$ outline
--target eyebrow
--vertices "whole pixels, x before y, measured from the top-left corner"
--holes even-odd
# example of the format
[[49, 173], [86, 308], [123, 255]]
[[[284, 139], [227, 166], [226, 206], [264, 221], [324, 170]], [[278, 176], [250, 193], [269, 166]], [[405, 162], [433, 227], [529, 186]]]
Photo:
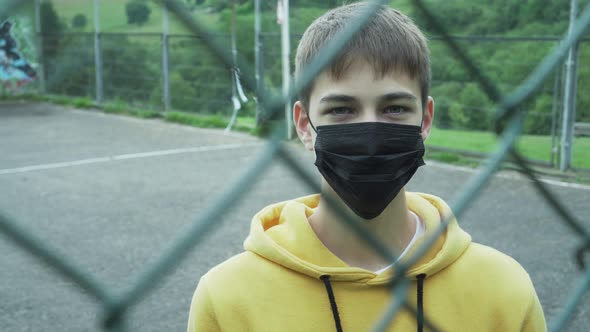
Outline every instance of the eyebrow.
[[410, 93], [404, 92], [393, 92], [395, 93], [391, 93], [383, 95], [380, 99], [384, 101], [393, 101], [403, 99], [413, 100], [411, 101], [417, 100], [417, 97]]
[[332, 94], [333, 95], [328, 95], [323, 97], [320, 99], [320, 103], [340, 102], [352, 102], [356, 101], [356, 98], [348, 95], [344, 95]]
[[[417, 100], [417, 97], [410, 93], [404, 92], [392, 92], [394, 93], [389, 93], [381, 96], [378, 98], [382, 101], [394, 101], [404, 99], [413, 101]], [[320, 103], [341, 102], [346, 103], [353, 102], [357, 100], [355, 97], [347, 95], [337, 94], [333, 94], [322, 97], [320, 100]]]

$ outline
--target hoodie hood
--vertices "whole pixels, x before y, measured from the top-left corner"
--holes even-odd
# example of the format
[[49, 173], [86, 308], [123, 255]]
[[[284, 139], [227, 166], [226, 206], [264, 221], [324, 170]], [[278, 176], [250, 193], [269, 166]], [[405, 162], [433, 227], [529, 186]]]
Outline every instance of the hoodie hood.
[[[318, 194], [266, 207], [254, 217], [249, 235], [245, 242], [246, 252], [238, 254], [212, 269], [201, 278], [192, 302], [188, 331], [365, 331], [376, 323], [392, 305], [391, 283], [396, 265], [379, 274], [360, 268], [349, 266], [329, 251], [317, 237], [308, 221], [321, 200]], [[461, 229], [452, 217], [448, 227], [424, 256], [406, 271], [406, 275], [415, 281], [408, 284], [405, 302], [416, 308], [415, 313], [404, 309], [388, 324], [387, 331], [422, 331], [427, 328], [425, 318], [440, 331], [476, 331], [480, 332], [513, 331], [533, 332], [546, 331], [542, 308], [528, 274], [515, 260], [491, 248], [472, 242], [470, 236]], [[441, 224], [441, 218], [452, 216], [450, 209], [441, 199], [431, 195], [406, 192], [407, 207], [420, 217], [425, 227], [425, 232], [400, 259], [410, 258], [433, 234]]]
[[[395, 266], [380, 274], [360, 268], [349, 266], [326, 248], [318, 238], [308, 222], [308, 217], [312, 215], [320, 200], [321, 195], [317, 194], [268, 206], [255, 215], [252, 221], [250, 233], [244, 243], [244, 249], [291, 270], [318, 279], [324, 275], [329, 275], [331, 280], [371, 284], [385, 284], [393, 278]], [[413, 279], [420, 275], [432, 276], [457, 260], [465, 251], [471, 243], [471, 237], [460, 228], [454, 216], [447, 228], [426, 254], [407, 271], [407, 277]], [[425, 234], [416, 241], [401, 260], [411, 257], [436, 230], [440, 226], [442, 218], [453, 214], [444, 200], [432, 195], [406, 192], [407, 207], [421, 218], [425, 226]]]

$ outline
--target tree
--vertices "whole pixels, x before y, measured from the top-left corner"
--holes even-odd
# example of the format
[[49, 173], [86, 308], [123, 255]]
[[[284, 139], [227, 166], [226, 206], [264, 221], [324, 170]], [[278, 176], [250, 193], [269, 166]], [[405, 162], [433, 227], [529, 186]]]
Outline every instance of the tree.
[[464, 116], [467, 121], [465, 123], [466, 128], [472, 130], [486, 130], [490, 129], [490, 104], [486, 95], [484, 94], [476, 83], [467, 83], [459, 95], [459, 99], [464, 112]]
[[485, 130], [490, 129], [490, 105], [489, 101], [483, 92], [479, 88], [477, 84], [473, 83], [467, 83], [462, 87], [460, 92], [453, 100], [448, 110], [448, 116], [450, 118], [453, 128], [467, 129], [470, 130]]
[[[445, 82], [443, 83], [439, 83], [433, 86], [430, 94], [434, 97], [435, 105], [435, 118], [434, 116], [435, 125], [439, 128], [452, 128], [453, 123], [453, 119], [451, 118], [450, 109], [459, 97], [462, 87], [461, 83], [453, 82]], [[461, 105], [454, 105], [455, 109]]]
[[[51, 2], [42, 2], [40, 7], [41, 25], [42, 40], [41, 51], [42, 52], [45, 64], [51, 63], [52, 61], [56, 59], [62, 46], [60, 45], [62, 41], [62, 33], [65, 29], [64, 25], [61, 21]], [[48, 67], [44, 66], [45, 74], [47, 76]]]
[[151, 10], [149, 6], [145, 2], [141, 0], [131, 0], [126, 4], [126, 8], [127, 20], [128, 24], [136, 24], [140, 25], [146, 23], [149, 19], [150, 13], [151, 15]]
[[527, 115], [525, 122], [524, 132], [528, 134], [545, 135], [550, 134], [551, 130], [552, 117], [553, 101], [553, 97], [547, 94], [543, 94], [535, 99], [532, 109], [530, 109]]
[[72, 27], [81, 29], [85, 27], [87, 24], [87, 19], [85, 15], [83, 14], [78, 14], [74, 16], [72, 20]]
[[41, 25], [41, 32], [44, 34], [59, 34], [65, 29], [64, 25], [61, 21], [51, 2], [43, 2], [40, 7]]

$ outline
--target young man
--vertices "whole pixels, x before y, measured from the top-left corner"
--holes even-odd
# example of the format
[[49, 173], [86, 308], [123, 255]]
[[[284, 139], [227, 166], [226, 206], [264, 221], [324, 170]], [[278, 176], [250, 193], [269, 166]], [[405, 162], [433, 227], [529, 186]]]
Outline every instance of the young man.
[[[428, 136], [433, 122], [434, 104], [428, 93], [430, 78], [429, 54], [424, 36], [408, 17], [390, 8], [383, 7], [344, 49], [330, 67], [320, 74], [294, 105], [294, 122], [299, 136], [306, 148], [316, 154], [316, 165], [322, 175], [322, 193], [266, 207], [254, 217], [244, 252], [214, 268], [201, 278], [191, 304], [188, 331], [368, 331], [374, 326], [392, 299], [388, 284], [392, 279], [399, 262], [406, 262], [439, 226], [443, 218], [453, 214], [440, 198], [426, 194], [405, 192], [404, 187], [419, 166], [423, 165], [424, 141]], [[419, 331], [423, 329], [422, 315], [442, 331], [546, 331], [542, 309], [529, 276], [517, 262], [496, 250], [474, 243], [453, 218], [444, 233], [424, 256], [405, 273], [409, 281], [408, 302], [418, 309], [416, 314], [402, 309], [388, 327], [390, 331]], [[316, 20], [306, 31], [299, 44], [296, 59], [296, 77], [321, 50], [322, 46], [361, 12], [365, 5], [357, 3], [334, 9]], [[386, 261], [349, 229], [323, 199], [329, 195], [350, 212], [398, 258], [396, 262]]]

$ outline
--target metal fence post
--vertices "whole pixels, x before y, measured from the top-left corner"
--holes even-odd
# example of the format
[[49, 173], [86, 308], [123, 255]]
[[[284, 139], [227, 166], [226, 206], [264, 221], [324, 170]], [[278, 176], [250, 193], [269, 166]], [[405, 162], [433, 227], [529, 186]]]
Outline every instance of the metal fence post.
[[288, 99], [285, 100], [285, 117], [286, 123], [287, 139], [292, 139], [293, 134], [291, 112], [291, 101], [287, 98], [290, 90], [290, 47], [289, 14], [289, 0], [282, 0], [282, 27], [281, 31], [282, 49], [282, 59], [283, 81], [283, 97]]
[[95, 68], [96, 90], [96, 102], [99, 104], [103, 102], [103, 91], [102, 68], [101, 43], [100, 29], [100, 25], [99, 18], [100, 20], [99, 9], [99, 0], [94, 0], [94, 16], [95, 30], [94, 37], [95, 59]]
[[254, 28], [255, 32], [255, 69], [256, 91], [256, 96], [255, 100], [256, 104], [255, 116], [256, 122], [256, 128], [259, 128], [261, 125], [261, 117], [262, 107], [261, 102], [259, 99], [263, 91], [262, 80], [263, 76], [262, 72], [261, 43], [260, 29], [261, 31], [260, 6], [260, 0], [255, 0], [254, 4], [255, 6], [255, 24]]
[[[579, 42], [575, 42], [570, 49], [566, 64], [566, 78], [564, 96], [564, 107], [562, 127], [560, 171], [565, 171], [571, 167], [573, 151], [573, 125], [575, 121], [576, 94], [577, 84], [577, 59]], [[570, 11], [570, 19], [568, 35], [571, 35], [574, 24], [577, 14], [577, 0], [571, 0]]]
[[45, 69], [44, 60], [43, 41], [43, 37], [41, 29], [41, 11], [40, 0], [35, 0], [34, 4], [35, 8], [35, 17], [36, 43], [37, 51], [36, 49], [37, 59], [37, 63], [38, 65], [36, 70], [39, 83], [39, 92], [42, 94], [46, 93]]
[[556, 158], [559, 154], [559, 151], [557, 139], [558, 114], [560, 107], [560, 98], [561, 76], [562, 70], [556, 70], [555, 73], [553, 91], [552, 116], [550, 132], [551, 137], [551, 141], [550, 160], [551, 167], [556, 167]]
[[164, 1], [162, 5], [163, 17], [163, 23], [162, 46], [162, 64], [163, 86], [163, 103], [165, 111], [169, 111], [171, 108], [170, 81], [169, 76], [169, 35], [168, 12], [167, 6]]

